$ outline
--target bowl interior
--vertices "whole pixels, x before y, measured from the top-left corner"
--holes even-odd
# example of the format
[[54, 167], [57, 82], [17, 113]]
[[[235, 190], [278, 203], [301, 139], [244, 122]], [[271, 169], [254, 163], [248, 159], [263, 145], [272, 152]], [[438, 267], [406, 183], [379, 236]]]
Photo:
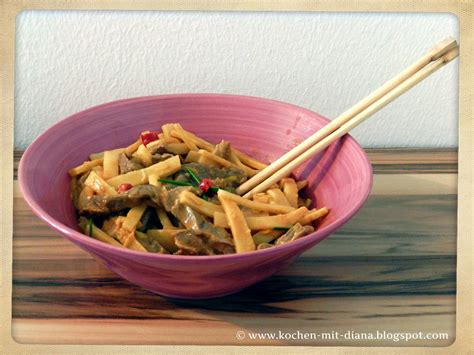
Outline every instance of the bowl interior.
[[[222, 139], [228, 140], [237, 148], [250, 155], [267, 162], [271, 161], [287, 151], [327, 123], [327, 119], [311, 111], [295, 106], [275, 101], [251, 97], [228, 95], [195, 94], [190, 95], [174, 95], [138, 98], [112, 102], [80, 112], [63, 120], [49, 129], [32, 144], [25, 153], [20, 166], [20, 183], [27, 201], [49, 216], [48, 220], [78, 230], [76, 217], [70, 198], [70, 181], [67, 170], [84, 162], [90, 153], [126, 146], [135, 140], [142, 130], [159, 130], [164, 123], [179, 122], [184, 128], [216, 144]], [[371, 187], [371, 169], [365, 153], [350, 136], [346, 136], [295, 171], [295, 177], [309, 180], [307, 195], [316, 200], [317, 207], [327, 206], [331, 212], [322, 222], [319, 228], [328, 227], [332, 229], [345, 222], [364, 201]]]

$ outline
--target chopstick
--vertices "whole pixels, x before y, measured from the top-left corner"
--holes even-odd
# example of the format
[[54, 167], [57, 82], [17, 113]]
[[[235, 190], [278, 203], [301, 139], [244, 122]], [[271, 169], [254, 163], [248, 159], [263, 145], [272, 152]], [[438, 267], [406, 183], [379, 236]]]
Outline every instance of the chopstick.
[[249, 198], [255, 193], [263, 191], [287, 175], [298, 166], [311, 157], [321, 151], [369, 117], [378, 111], [431, 74], [458, 56], [459, 50], [457, 43], [453, 38], [447, 38], [434, 47], [422, 57], [406, 69], [345, 112], [294, 148], [288, 152], [243, 184], [237, 188], [236, 193], [241, 194], [245, 193], [244, 197]]

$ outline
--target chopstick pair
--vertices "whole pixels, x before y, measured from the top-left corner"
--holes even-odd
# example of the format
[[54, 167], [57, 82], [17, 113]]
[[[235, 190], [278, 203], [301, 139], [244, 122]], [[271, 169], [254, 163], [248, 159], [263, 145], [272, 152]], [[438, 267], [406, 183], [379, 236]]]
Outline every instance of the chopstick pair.
[[455, 39], [447, 38], [434, 47], [423, 56], [410, 66], [332, 121], [275, 161], [236, 189], [237, 193], [249, 199], [253, 194], [264, 191], [284, 177], [290, 174], [294, 169], [344, 135], [375, 113], [420, 82], [428, 76], [458, 56], [459, 48]]

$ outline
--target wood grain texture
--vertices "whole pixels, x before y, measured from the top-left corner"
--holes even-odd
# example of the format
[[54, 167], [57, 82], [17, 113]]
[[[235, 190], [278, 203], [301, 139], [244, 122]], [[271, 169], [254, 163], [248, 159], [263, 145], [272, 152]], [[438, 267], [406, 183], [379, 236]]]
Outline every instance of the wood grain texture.
[[373, 166], [374, 173], [380, 174], [405, 172], [422, 174], [425, 173], [457, 173], [458, 167], [457, 149], [428, 149], [430, 148], [418, 149], [401, 148], [399, 149], [365, 149]]
[[[383, 182], [377, 194], [373, 194], [359, 213], [338, 232], [301, 256], [294, 264], [273, 277], [236, 294], [212, 300], [188, 301], [163, 298], [124, 281], [106, 269], [85, 252], [63, 239], [32, 214], [16, 186], [14, 203], [13, 294], [13, 337], [21, 343], [76, 344], [223, 344], [339, 345], [446, 346], [455, 339], [456, 233], [457, 196], [448, 190], [441, 194], [425, 193], [394, 194]], [[318, 334], [385, 331], [396, 332], [437, 332], [449, 334], [446, 340], [414, 340], [410, 341], [335, 339], [250, 339], [251, 332], [285, 332], [293, 334], [297, 331]], [[380, 181], [392, 181], [394, 174], [376, 174]], [[437, 179], [427, 179], [424, 184], [432, 185], [428, 191], [436, 191]], [[438, 175], [441, 182], [452, 171], [448, 169]], [[244, 331], [245, 339], [237, 339], [236, 333]], [[395, 157], [394, 152], [387, 154], [386, 162]]]

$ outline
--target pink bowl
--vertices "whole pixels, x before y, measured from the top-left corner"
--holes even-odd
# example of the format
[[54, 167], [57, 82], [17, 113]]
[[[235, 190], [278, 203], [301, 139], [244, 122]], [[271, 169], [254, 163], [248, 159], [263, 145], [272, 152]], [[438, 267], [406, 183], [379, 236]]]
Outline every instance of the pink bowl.
[[233, 293], [266, 278], [290, 264], [296, 257], [334, 232], [350, 219], [364, 203], [370, 192], [372, 181], [371, 165], [363, 150], [353, 138], [346, 136], [298, 169], [294, 176], [309, 179], [308, 195], [316, 200], [317, 207], [327, 206], [331, 211], [320, 224], [316, 232], [291, 243], [250, 253], [215, 256], [178, 256], [138, 252], [115, 247], [92, 239], [79, 231], [75, 214], [70, 198], [68, 170], [86, 160], [89, 154], [128, 145], [144, 130], [158, 130], [164, 123], [179, 122], [187, 129], [212, 142], [218, 142], [222, 139], [228, 139], [239, 149], [262, 160], [271, 161], [326, 124], [328, 120], [313, 112], [293, 105], [266, 99], [233, 95], [201, 94], [183, 94], [135, 98], [117, 101], [94, 107], [75, 114], [52, 126], [32, 143], [22, 157], [19, 168], [19, 183], [25, 199], [35, 213], [61, 235], [88, 252], [112, 271], [131, 282], [162, 295], [180, 298], [209, 298]]

